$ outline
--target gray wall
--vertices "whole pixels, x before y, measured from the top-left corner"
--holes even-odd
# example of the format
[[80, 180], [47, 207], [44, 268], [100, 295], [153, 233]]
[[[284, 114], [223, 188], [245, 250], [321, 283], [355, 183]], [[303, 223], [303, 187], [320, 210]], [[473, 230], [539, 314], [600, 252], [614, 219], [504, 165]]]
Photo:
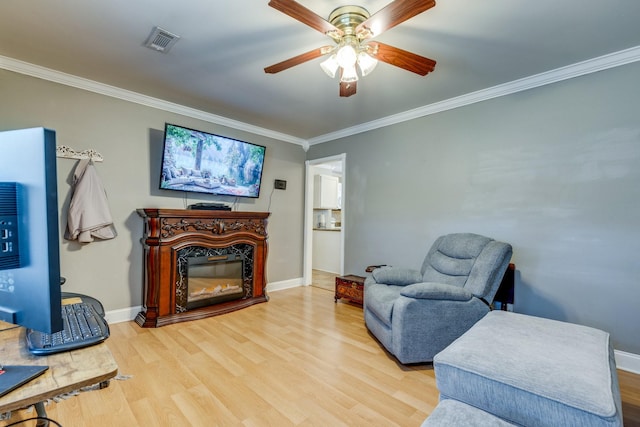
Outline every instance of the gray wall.
[[[7, 130], [43, 126], [57, 131], [57, 145], [66, 145], [78, 150], [92, 148], [104, 155], [104, 162], [95, 164], [108, 195], [112, 215], [119, 235], [115, 239], [82, 245], [61, 239], [61, 271], [69, 279], [62, 290], [88, 294], [100, 299], [108, 310], [133, 307], [142, 304], [142, 220], [134, 210], [141, 207], [183, 208], [188, 204], [201, 201], [220, 201], [231, 204], [234, 198], [189, 195], [186, 202], [183, 193], [158, 190], [164, 123], [170, 122], [267, 146], [261, 195], [259, 199], [239, 199], [238, 211], [272, 211], [268, 224], [269, 248], [267, 267], [267, 282], [274, 282], [298, 279], [302, 276], [302, 246], [305, 152], [300, 146], [233, 129], [46, 81], [6, 71], [0, 69], [0, 130]], [[58, 185], [61, 235], [65, 227], [75, 160], [58, 159]], [[272, 190], [275, 178], [287, 180], [287, 191]]]
[[588, 325], [611, 332], [615, 349], [640, 354], [640, 84], [640, 64], [636, 63], [430, 116], [311, 147], [308, 160], [346, 152], [346, 227], [345, 272], [363, 275], [365, 266], [380, 262], [418, 268], [432, 241], [441, 234], [466, 231], [484, 234], [513, 244], [517, 275], [515, 311]]

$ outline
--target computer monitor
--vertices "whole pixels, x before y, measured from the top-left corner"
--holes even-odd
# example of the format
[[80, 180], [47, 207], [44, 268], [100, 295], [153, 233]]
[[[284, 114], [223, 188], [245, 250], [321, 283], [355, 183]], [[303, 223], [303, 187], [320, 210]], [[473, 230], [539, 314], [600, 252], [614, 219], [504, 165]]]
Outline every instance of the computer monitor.
[[47, 333], [62, 331], [61, 293], [56, 158], [56, 131], [42, 128], [27, 129], [0, 132], [0, 320]]

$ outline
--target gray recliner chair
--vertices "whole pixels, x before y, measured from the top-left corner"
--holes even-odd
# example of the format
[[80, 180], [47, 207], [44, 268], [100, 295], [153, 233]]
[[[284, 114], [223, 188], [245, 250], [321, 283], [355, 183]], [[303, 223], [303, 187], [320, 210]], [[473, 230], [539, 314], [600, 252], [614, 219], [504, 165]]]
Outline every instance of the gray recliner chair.
[[439, 237], [428, 252], [420, 271], [397, 267], [383, 267], [375, 269], [364, 282], [364, 313], [365, 323], [370, 332], [403, 364], [433, 361], [434, 356], [460, 336], [491, 310], [490, 305], [499, 287], [512, 255], [512, 246], [487, 237], [469, 233], [458, 233]]

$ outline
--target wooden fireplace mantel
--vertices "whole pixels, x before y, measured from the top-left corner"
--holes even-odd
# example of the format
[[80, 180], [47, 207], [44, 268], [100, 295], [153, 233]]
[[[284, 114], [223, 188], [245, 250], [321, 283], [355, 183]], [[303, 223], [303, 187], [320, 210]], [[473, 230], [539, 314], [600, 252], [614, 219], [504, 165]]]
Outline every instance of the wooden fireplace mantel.
[[[144, 251], [144, 302], [143, 309], [134, 320], [142, 327], [157, 327], [178, 322], [197, 319], [225, 313], [267, 301], [265, 268], [267, 255], [267, 235], [266, 226], [269, 212], [250, 212], [207, 210], [162, 209], [143, 208], [136, 211], [144, 219], [144, 233], [141, 241]], [[251, 295], [246, 295], [241, 299], [221, 303], [183, 312], [176, 310], [177, 255], [179, 250], [193, 246], [208, 248], [224, 248], [237, 244], [248, 244], [253, 246], [253, 278]]]

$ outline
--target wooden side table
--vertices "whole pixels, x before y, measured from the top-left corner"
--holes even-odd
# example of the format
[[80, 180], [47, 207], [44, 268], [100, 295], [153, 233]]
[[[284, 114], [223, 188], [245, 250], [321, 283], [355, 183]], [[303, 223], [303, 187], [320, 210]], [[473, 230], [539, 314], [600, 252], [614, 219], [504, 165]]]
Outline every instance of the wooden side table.
[[25, 338], [26, 328], [12, 328], [8, 323], [0, 322], [0, 345], [2, 361], [5, 365], [46, 365], [50, 368], [43, 374], [0, 398], [0, 413], [14, 411], [36, 404], [36, 411], [41, 416], [46, 415], [43, 402], [59, 395], [77, 390], [83, 387], [98, 384], [106, 386], [111, 378], [115, 377], [118, 371], [118, 366], [105, 342], [92, 346], [54, 354], [47, 356], [35, 356], [28, 352]]
[[336, 304], [338, 299], [345, 298], [354, 303], [361, 305], [363, 304], [364, 290], [364, 277], [353, 275], [348, 275], [344, 276], [336, 277], [335, 288], [335, 299]]

